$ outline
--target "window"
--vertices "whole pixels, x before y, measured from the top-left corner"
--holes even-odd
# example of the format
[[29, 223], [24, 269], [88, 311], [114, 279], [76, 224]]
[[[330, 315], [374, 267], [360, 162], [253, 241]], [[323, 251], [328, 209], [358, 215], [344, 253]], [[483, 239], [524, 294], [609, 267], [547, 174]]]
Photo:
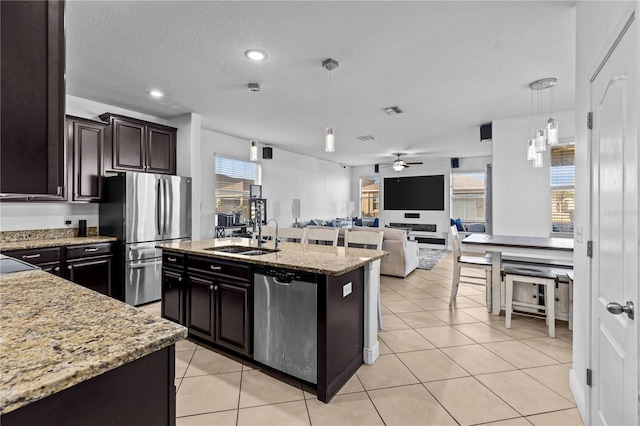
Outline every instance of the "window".
[[552, 233], [573, 233], [574, 206], [575, 182], [575, 145], [551, 146], [551, 161], [550, 172], [551, 194], [551, 211]]
[[360, 194], [361, 216], [365, 218], [371, 218], [378, 217], [379, 213], [379, 178], [360, 178]]
[[250, 185], [260, 184], [260, 167], [258, 164], [248, 161], [237, 160], [223, 157], [215, 156], [215, 213], [226, 213], [230, 214], [240, 212], [241, 218], [247, 219], [250, 217], [249, 206]]
[[472, 172], [470, 173], [452, 173], [452, 191], [451, 214], [451, 218], [459, 218], [465, 221], [485, 222], [485, 172]]

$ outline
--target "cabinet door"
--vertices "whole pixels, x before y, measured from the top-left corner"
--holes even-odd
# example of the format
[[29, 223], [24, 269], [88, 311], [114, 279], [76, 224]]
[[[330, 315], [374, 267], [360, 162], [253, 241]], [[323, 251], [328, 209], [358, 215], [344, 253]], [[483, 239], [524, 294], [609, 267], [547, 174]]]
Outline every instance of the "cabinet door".
[[64, 137], [65, 87], [64, 80], [65, 58], [64, 25], [64, 1], [1, 1], [0, 8], [2, 35], [0, 49], [2, 53], [0, 100], [1, 108], [0, 132], [2, 136], [0, 147], [0, 194], [37, 194], [41, 200], [62, 200], [65, 177], [64, 152]]
[[101, 177], [103, 170], [104, 126], [76, 121], [70, 121], [70, 132], [71, 144], [69, 144], [73, 154], [72, 173], [70, 180], [72, 181], [72, 201], [100, 201], [101, 195]]
[[162, 317], [181, 324], [185, 324], [184, 311], [184, 294], [185, 292], [183, 287], [184, 281], [182, 272], [170, 270], [170, 269], [163, 268], [162, 277], [162, 292], [161, 313]]
[[251, 340], [252, 324], [250, 314], [250, 284], [235, 283], [220, 281], [217, 296], [218, 301], [216, 318], [217, 334], [216, 343], [230, 348], [247, 355], [251, 354]]
[[115, 118], [112, 122], [113, 164], [113, 170], [120, 170], [145, 171], [145, 125]]
[[103, 294], [107, 295], [111, 295], [111, 265], [112, 255], [100, 257], [81, 259], [67, 262], [68, 279], [73, 282]]
[[215, 339], [214, 318], [215, 300], [215, 293], [217, 284], [214, 279], [200, 277], [192, 275], [188, 275], [187, 298], [187, 326], [190, 333], [213, 342]]
[[146, 136], [146, 171], [155, 173], [176, 174], [176, 132], [162, 128], [158, 128], [148, 125]]

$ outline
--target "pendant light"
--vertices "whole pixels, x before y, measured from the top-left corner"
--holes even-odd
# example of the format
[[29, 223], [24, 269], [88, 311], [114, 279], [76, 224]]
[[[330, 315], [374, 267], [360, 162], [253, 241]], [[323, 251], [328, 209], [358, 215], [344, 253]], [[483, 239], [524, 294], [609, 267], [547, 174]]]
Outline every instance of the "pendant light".
[[[254, 162], [258, 161], [258, 151], [257, 140], [250, 140], [250, 147], [249, 160]], [[250, 92], [258, 93], [260, 90], [260, 85], [257, 83], [249, 83], [248, 88]], [[255, 96], [258, 96], [253, 94], [253, 131], [255, 134], [255, 119], [256, 101]]]
[[[329, 110], [329, 125], [326, 129], [325, 134], [325, 152], [335, 152], [335, 141], [334, 128], [331, 126], [332, 110], [330, 105]], [[335, 60], [330, 58], [322, 62], [322, 67], [329, 71], [330, 88], [329, 93], [331, 97], [332, 91], [332, 86], [331, 71], [339, 66], [339, 62]]]
[[[543, 125], [534, 133], [533, 139], [529, 140], [527, 148], [527, 159], [532, 160], [534, 167], [543, 167], [543, 154], [546, 149], [546, 144], [553, 145], [558, 143], [558, 123], [551, 117], [553, 109], [553, 89], [557, 82], [557, 78], [545, 78], [528, 84], [532, 92], [531, 115], [532, 123], [534, 118], [533, 97], [533, 91], [537, 91], [537, 95], [536, 122]], [[545, 123], [541, 123], [540, 118], [542, 114], [542, 95], [541, 91], [549, 88], [549, 114], [550, 118]], [[532, 124], [532, 131], [534, 127]]]

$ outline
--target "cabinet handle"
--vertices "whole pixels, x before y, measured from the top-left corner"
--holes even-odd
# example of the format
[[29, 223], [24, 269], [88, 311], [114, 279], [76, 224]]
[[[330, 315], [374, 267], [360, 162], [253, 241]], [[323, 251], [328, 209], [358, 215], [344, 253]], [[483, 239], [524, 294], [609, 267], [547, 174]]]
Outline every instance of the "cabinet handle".
[[25, 259], [31, 259], [38, 258], [42, 255], [38, 253], [38, 254], [27, 255], [23, 255], [22, 258]]
[[177, 259], [172, 257], [167, 257], [167, 260], [170, 262], [176, 262]]
[[70, 264], [68, 267], [68, 270], [72, 270], [72, 266]]
[[214, 290], [217, 291], [219, 287], [216, 285], [215, 287], [214, 285]]
[[210, 290], [214, 290], [214, 286], [212, 285], [210, 285]]
[[55, 267], [54, 270], [55, 271], [57, 272], [60, 271], [60, 267]]
[[210, 269], [213, 270], [214, 270], [218, 271], [222, 269], [222, 268], [223, 267], [219, 266], [210, 265]]
[[182, 282], [183, 278], [182, 277], [178, 277], [177, 280], [178, 282]]
[[85, 248], [84, 251], [87, 252], [94, 252], [98, 251], [98, 248]]
[[79, 198], [79, 194], [77, 193], [75, 193], [74, 196], [74, 198], [77, 198], [75, 199]]

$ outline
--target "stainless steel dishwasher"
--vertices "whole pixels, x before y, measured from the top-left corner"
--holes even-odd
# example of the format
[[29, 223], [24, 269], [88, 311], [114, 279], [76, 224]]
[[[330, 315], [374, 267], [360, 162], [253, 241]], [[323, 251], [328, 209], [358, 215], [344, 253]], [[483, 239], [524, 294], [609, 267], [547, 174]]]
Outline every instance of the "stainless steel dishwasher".
[[313, 384], [317, 384], [317, 276], [311, 273], [273, 268], [257, 269], [254, 278], [254, 359], [261, 363]]

